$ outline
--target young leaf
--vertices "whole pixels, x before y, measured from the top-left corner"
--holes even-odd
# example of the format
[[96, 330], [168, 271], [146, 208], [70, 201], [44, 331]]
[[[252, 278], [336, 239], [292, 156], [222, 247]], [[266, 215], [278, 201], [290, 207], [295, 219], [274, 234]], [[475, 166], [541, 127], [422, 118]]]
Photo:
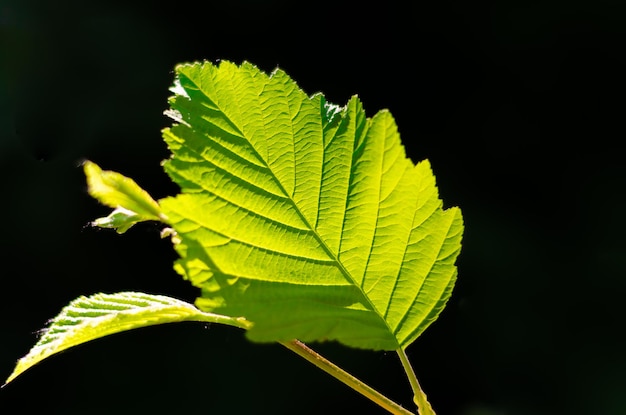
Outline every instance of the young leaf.
[[405, 154], [393, 116], [385, 109], [368, 119], [356, 95], [342, 108], [328, 104], [322, 94], [306, 95], [284, 71], [278, 69], [268, 75], [246, 61], [240, 67], [224, 60], [218, 66], [208, 62], [179, 65], [168, 114], [177, 122], [162, 133], [173, 156], [163, 164], [166, 171], [181, 188], [181, 194], [158, 201], [180, 243], [174, 245], [181, 258], [174, 264], [177, 271], [203, 291], [196, 303], [201, 309], [227, 315], [242, 315], [255, 324], [246, 334], [254, 341], [286, 341], [296, 338], [306, 342], [334, 339], [352, 347], [393, 350], [409, 346], [437, 317], [450, 296], [457, 274], [455, 262], [460, 250], [463, 228], [462, 215], [458, 208], [443, 209], [428, 160], [414, 164]]
[[116, 172], [110, 171], [104, 171], [96, 164], [90, 161], [84, 161], [83, 167], [87, 180], [89, 194], [103, 204], [115, 209], [108, 217], [96, 219], [92, 224], [96, 226], [115, 229], [119, 233], [123, 233], [136, 223], [141, 221], [166, 219], [157, 202], [153, 200], [147, 192], [137, 185], [135, 181]]
[[121, 292], [114, 294], [96, 294], [89, 297], [79, 297], [63, 308], [59, 315], [53, 319], [43, 332], [39, 340], [29, 353], [18, 361], [13, 371], [6, 381], [5, 385], [27, 370], [48, 357], [72, 347], [112, 334], [152, 325], [184, 321], [196, 321], [220, 323], [246, 329], [250, 325], [245, 319], [222, 316], [201, 311], [191, 304], [170, 297], [133, 292]]

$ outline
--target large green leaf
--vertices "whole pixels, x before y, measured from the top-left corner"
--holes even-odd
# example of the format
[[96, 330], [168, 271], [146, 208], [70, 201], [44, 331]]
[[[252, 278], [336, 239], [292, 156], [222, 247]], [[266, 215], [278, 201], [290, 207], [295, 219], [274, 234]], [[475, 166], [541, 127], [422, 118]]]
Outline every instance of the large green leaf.
[[181, 194], [158, 201], [177, 237], [176, 249], [180, 256], [174, 268], [203, 291], [196, 303], [202, 310], [235, 316], [243, 315], [255, 325], [246, 332], [253, 341], [285, 341], [296, 338], [306, 342], [332, 339], [354, 347], [392, 350], [408, 346], [436, 319], [451, 294], [457, 273], [455, 262], [460, 250], [463, 226], [459, 208], [443, 209], [428, 160], [415, 164], [406, 156], [393, 116], [384, 109], [369, 119], [356, 95], [343, 107], [329, 105], [321, 94], [306, 95], [284, 71], [278, 69], [268, 75], [246, 61], [240, 66], [224, 61], [217, 65], [207, 62], [177, 66], [169, 114], [176, 122], [162, 133], [173, 156], [163, 164], [166, 171], [181, 188]]

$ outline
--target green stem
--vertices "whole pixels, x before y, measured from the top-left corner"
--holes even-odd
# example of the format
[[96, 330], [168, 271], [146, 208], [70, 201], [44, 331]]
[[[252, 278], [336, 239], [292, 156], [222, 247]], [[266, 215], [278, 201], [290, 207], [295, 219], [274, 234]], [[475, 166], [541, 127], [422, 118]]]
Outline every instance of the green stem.
[[399, 356], [414, 393], [414, 401], [418, 408], [419, 415], [436, 415], [429, 402], [428, 402], [426, 394], [422, 390], [414, 371], [403, 348], [400, 348], [396, 350]]
[[289, 342], [281, 342], [281, 344], [342, 382], [388, 411], [395, 415], [416, 415], [386, 397], [347, 372], [334, 364], [298, 340], [294, 340]]

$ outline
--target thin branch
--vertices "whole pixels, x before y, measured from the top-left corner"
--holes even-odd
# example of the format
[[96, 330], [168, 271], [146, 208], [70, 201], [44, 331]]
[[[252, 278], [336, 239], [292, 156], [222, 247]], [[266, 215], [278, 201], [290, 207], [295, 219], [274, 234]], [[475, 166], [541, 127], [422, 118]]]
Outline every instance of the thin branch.
[[416, 415], [394, 402], [336, 365], [308, 347], [308, 346], [297, 340], [293, 340], [289, 342], [279, 342], [283, 345], [316, 366], [342, 382], [380, 406], [395, 415]]

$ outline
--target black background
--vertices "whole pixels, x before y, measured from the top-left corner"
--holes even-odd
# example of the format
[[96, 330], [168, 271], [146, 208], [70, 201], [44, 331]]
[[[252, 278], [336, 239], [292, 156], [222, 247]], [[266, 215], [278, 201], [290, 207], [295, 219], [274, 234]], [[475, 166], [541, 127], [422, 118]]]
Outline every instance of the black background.
[[[165, 294], [193, 302], [197, 292], [172, 271], [173, 249], [151, 224], [140, 225], [123, 235], [85, 227], [89, 221], [110, 212], [87, 195], [80, 161], [87, 159], [131, 177], [158, 199], [177, 191], [158, 164], [169, 155], [160, 134], [170, 121], [163, 115], [176, 63], [198, 60], [250, 61], [267, 72], [281, 66], [307, 93], [323, 92], [329, 101], [342, 105], [358, 93], [369, 116], [386, 107], [391, 110], [412, 160], [430, 159], [445, 206], [461, 206], [466, 226], [457, 286], [442, 316], [407, 350], [420, 380], [438, 415], [626, 414], [626, 364], [624, 335], [626, 164], [623, 159], [626, 7], [617, 1], [403, 2], [288, 2], [284, 1], [156, 2], [58, 2], [1, 0], [0, 5], [0, 183], [1, 187], [0, 372], [5, 378], [36, 340], [36, 331], [78, 295], [129, 290]], [[280, 346], [251, 344], [234, 328], [186, 323], [146, 328], [105, 338], [62, 353], [33, 368], [0, 391], [0, 414], [45, 410], [47, 414], [386, 413], [377, 406]], [[395, 354], [357, 351], [326, 343], [313, 346], [402, 405], [412, 408], [410, 388]]]

